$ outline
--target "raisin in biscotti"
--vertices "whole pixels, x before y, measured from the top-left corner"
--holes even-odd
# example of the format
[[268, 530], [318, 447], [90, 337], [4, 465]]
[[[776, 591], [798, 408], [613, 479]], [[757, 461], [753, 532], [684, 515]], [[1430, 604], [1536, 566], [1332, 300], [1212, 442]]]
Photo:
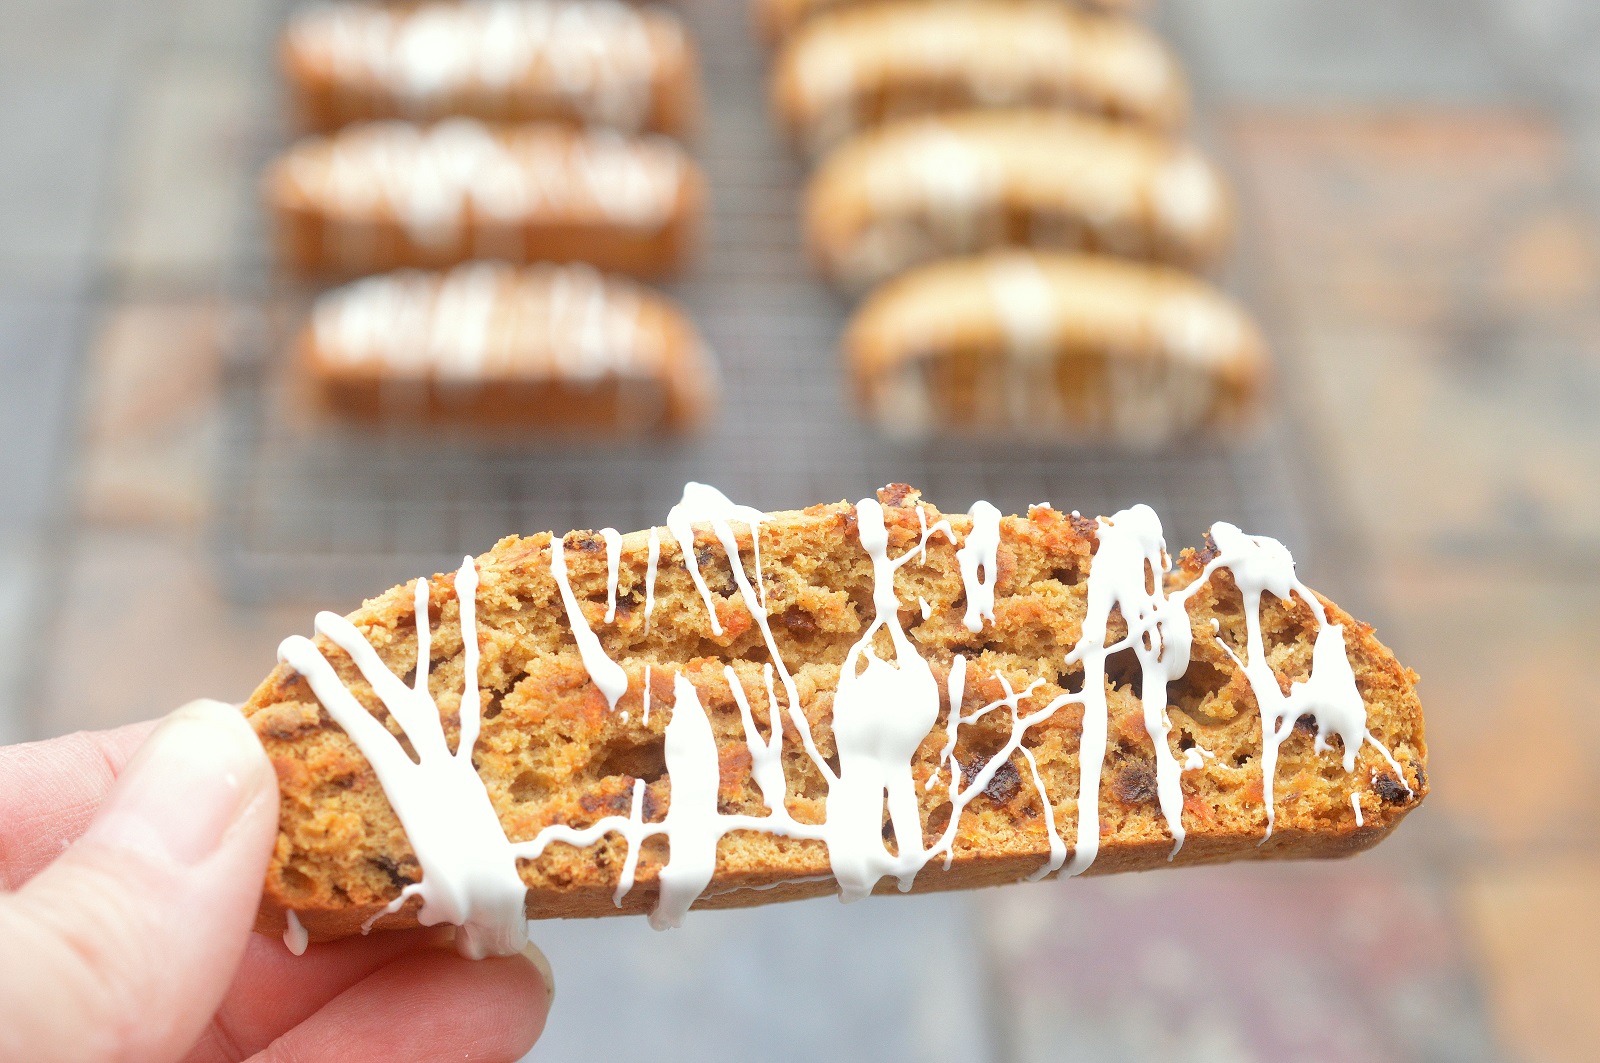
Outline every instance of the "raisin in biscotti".
[[652, 912], [657, 925], [673, 925], [689, 907], [733, 907], [818, 895], [975, 887], [1061, 873], [1112, 872], [1238, 859], [1347, 856], [1376, 844], [1427, 794], [1423, 724], [1414, 677], [1365, 626], [1299, 583], [1283, 546], [1218, 523], [1201, 551], [1184, 551], [1170, 572], [1157, 516], [1143, 505], [1095, 521], [1039, 505], [1017, 518], [979, 502], [968, 516], [943, 515], [903, 484], [864, 500], [763, 515], [692, 484], [664, 528], [621, 536], [610, 530], [507, 538], [456, 573], [391, 589], [346, 618], [320, 613], [317, 639], [291, 638], [245, 710], [278, 768], [282, 798], [280, 831], [257, 921], [264, 932], [303, 927], [316, 940], [377, 927], [456, 922], [474, 955], [515, 948], [530, 918]]

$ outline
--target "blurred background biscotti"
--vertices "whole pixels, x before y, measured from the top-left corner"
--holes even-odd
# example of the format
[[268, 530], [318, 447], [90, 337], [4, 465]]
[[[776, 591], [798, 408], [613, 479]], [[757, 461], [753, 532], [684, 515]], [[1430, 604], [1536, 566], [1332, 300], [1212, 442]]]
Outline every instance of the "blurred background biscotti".
[[[707, 210], [706, 177], [681, 143], [698, 125], [702, 93], [696, 51], [682, 19], [666, 9], [607, 0], [475, 0], [393, 4], [363, 0], [302, 5], [289, 14], [277, 48], [293, 125], [315, 131], [286, 146], [266, 168], [262, 181], [280, 268], [301, 286], [371, 276], [371, 280], [320, 298], [313, 316], [360, 319], [388, 339], [363, 346], [359, 355], [314, 341], [285, 342], [284, 365], [323, 416], [422, 428], [443, 425], [513, 436], [564, 435], [576, 428], [619, 438], [701, 425], [715, 400], [715, 367], [693, 326], [664, 298], [594, 271], [658, 280], [683, 274], [693, 258]], [[521, 366], [563, 364], [551, 352], [583, 351], [582, 372], [546, 374], [537, 384], [486, 355], [493, 345], [475, 333], [488, 320], [512, 323], [499, 351]], [[677, 339], [664, 343], [636, 312], [614, 310], [637, 306]], [[513, 285], [496, 263], [536, 266]], [[407, 325], [428, 330], [408, 341], [398, 335]], [[558, 310], [577, 301], [591, 304], [586, 314]], [[395, 270], [454, 271], [377, 277]], [[451, 365], [447, 387], [433, 359]], [[301, 335], [315, 337], [326, 331], [312, 324]]]
[[[1600, 766], [1587, 756], [1600, 716], [1591, 670], [1600, 627], [1591, 599], [1600, 540], [1600, 88], [1600, 7], [1577, 0], [1153, 0], [1130, 11], [1184, 68], [1192, 116], [1171, 141], [1193, 147], [1226, 182], [1233, 235], [1197, 276], [1249, 312], [1272, 354], [1272, 372], [1254, 428], [1150, 447], [934, 432], [907, 441], [864, 417], [840, 343], [853, 308], [807, 247], [806, 159], [768, 112], [771, 49], [751, 31], [751, 0], [671, 0], [699, 59], [702, 115], [687, 148], [708, 185], [698, 251], [674, 279], [648, 283], [681, 308], [721, 363], [719, 402], [690, 434], [629, 438], [481, 427], [346, 415], [304, 416], [298, 343], [319, 297], [352, 281], [305, 281], [279, 262], [261, 177], [307, 130], [279, 52], [297, 0], [16, 0], [0, 12], [0, 553], [0, 740], [20, 741], [149, 719], [199, 695], [241, 700], [316, 610], [350, 611], [373, 589], [457, 566], [510, 532], [654, 525], [694, 478], [760, 510], [867, 496], [886, 482], [912, 482], [955, 512], [982, 498], [1011, 513], [1045, 501], [1089, 519], [1143, 501], [1160, 510], [1170, 547], [1193, 544], [1219, 518], [1283, 540], [1305, 581], [1345, 605], [1424, 678], [1432, 794], [1385, 852], [1313, 866], [1245, 866], [950, 895], [707, 914], [664, 936], [623, 920], [551, 922], [538, 934], [561, 988], [534, 1062], [647, 1051], [657, 1063], [720, 1059], [1014, 1063], [1303, 1060], [1309, 1063], [1589, 1063], [1599, 1036]], [[942, 248], [905, 269], [994, 253], [1091, 254], [1171, 268], [1108, 246]]]
[[676, 273], [687, 263], [704, 207], [704, 177], [679, 144], [662, 137], [628, 138], [607, 130], [588, 132], [545, 124], [492, 127], [464, 117], [426, 127], [394, 120], [356, 125], [294, 144], [268, 171], [264, 188], [279, 225], [279, 244], [285, 264], [308, 275], [352, 275], [403, 267], [440, 267], [484, 257], [516, 262], [585, 261], [602, 268], [651, 278]]
[[[1058, 0], [876, 0], [845, 4], [774, 4], [755, 0], [754, 25], [777, 43], [768, 87], [774, 116], [814, 165], [803, 198], [807, 255], [821, 276], [863, 303], [840, 342], [856, 405], [864, 418], [894, 438], [982, 434], [1019, 439], [1055, 438], [1137, 449], [1208, 437], [1230, 446], [1252, 437], [1269, 387], [1270, 361], [1259, 330], [1230, 304], [1249, 368], [1227, 356], [1222, 379], [1195, 358], [1175, 358], [1153, 323], [1176, 313], [1155, 292], [1186, 287], [1173, 269], [1217, 273], [1235, 227], [1229, 183], [1181, 131], [1189, 110], [1188, 78], [1160, 36], [1116, 5], [1076, 5]], [[1118, 260], [1162, 264], [1168, 270], [1128, 270]]]
[[615, 0], [491, 0], [487, 2], [402, 4], [347, 0], [305, 6], [292, 16], [281, 42], [282, 63], [301, 119], [312, 129], [331, 130], [351, 122], [385, 118], [433, 120], [457, 114], [492, 121], [551, 121], [615, 129], [625, 133], [657, 132], [680, 138], [693, 132], [701, 110], [698, 65], [693, 44], [680, 19], [663, 7], [633, 5]]

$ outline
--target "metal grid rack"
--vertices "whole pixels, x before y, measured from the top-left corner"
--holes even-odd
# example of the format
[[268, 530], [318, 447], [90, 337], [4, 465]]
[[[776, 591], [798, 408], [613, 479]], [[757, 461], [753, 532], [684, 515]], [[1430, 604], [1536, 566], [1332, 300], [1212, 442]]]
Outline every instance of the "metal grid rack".
[[[703, 61], [708, 115], [694, 150], [711, 180], [709, 232], [692, 274], [667, 289], [688, 307], [722, 364], [722, 409], [705, 435], [681, 442], [499, 444], [479, 438], [348, 427], [306, 417], [296, 400], [283, 355], [310, 297], [273, 277], [258, 210], [243, 245], [237, 282], [238, 336], [232, 346], [216, 540], [224, 586], [235, 600], [255, 602], [291, 598], [350, 600], [420, 573], [442, 570], [512, 532], [659, 525], [688, 478], [714, 483], [740, 502], [768, 510], [863, 496], [888, 481], [912, 482], [943, 509], [960, 510], [982, 497], [1013, 513], [1036, 501], [1098, 514], [1144, 500], [1161, 512], [1172, 545], [1197, 543], [1205, 527], [1221, 517], [1302, 546], [1294, 458], [1277, 425], [1241, 448], [1214, 446], [1141, 454], [1064, 445], [942, 440], [912, 443], [887, 440], [854, 418], [835, 348], [848, 307], [808, 274], [797, 222], [803, 166], [765, 117], [765, 59], [748, 30], [745, 0], [682, 0], [676, 5], [696, 35]], [[279, 120], [264, 115], [263, 158], [285, 141]]]

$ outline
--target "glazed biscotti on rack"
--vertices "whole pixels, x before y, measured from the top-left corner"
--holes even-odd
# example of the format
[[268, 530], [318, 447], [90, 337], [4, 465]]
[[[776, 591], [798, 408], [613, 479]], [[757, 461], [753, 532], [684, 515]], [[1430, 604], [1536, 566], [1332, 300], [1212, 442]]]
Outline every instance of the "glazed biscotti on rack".
[[806, 192], [805, 223], [809, 252], [824, 275], [847, 289], [863, 290], [925, 260], [1007, 246], [1026, 246], [1049, 250], [1092, 251], [1204, 269], [1219, 257], [1231, 236], [1232, 214], [1228, 190], [1218, 172], [1194, 149], [1128, 125], [1060, 111], [1021, 109], [968, 111], [898, 122], [853, 137], [828, 155], [811, 178]]
[[678, 270], [692, 253], [705, 198], [704, 175], [676, 142], [657, 136], [630, 138], [608, 131], [580, 131], [550, 123], [499, 127], [456, 117], [428, 127], [393, 121], [360, 124], [299, 142], [273, 163], [265, 177], [265, 194], [275, 217], [282, 258], [293, 269], [306, 274], [356, 275], [407, 267], [445, 267], [477, 257], [517, 262], [580, 260], [605, 270], [647, 277], [663, 276]]
[[[752, 21], [759, 37], [770, 44], [777, 43], [810, 18], [821, 13], [872, 2], [877, 0], [752, 0], [751, 9]], [[1087, 9], [1109, 12], [1124, 12], [1140, 7], [1139, 0], [1079, 0], [1077, 6]]]
[[1203, 281], [1179, 270], [1096, 256], [1002, 250], [968, 258], [946, 259], [913, 269], [876, 289], [857, 310], [844, 336], [844, 353], [860, 404], [868, 417], [889, 433], [1022, 431], [1032, 438], [1056, 436], [1143, 445], [1160, 444], [1201, 432], [1220, 433], [1242, 428], [1255, 412], [1269, 372], [1265, 345], [1250, 319], [1233, 301]]
[[615, 0], [477, 0], [397, 4], [348, 0], [307, 6], [292, 15], [281, 45], [282, 64], [304, 123], [325, 132], [351, 122], [385, 118], [432, 120], [457, 115], [504, 122], [549, 121], [613, 128], [630, 134], [651, 131], [680, 137], [694, 129], [701, 105], [695, 48], [679, 19], [663, 8], [635, 6]]
[[853, 133], [898, 117], [970, 107], [1026, 106], [1065, 107], [1170, 131], [1184, 119], [1188, 92], [1178, 65], [1160, 39], [1137, 22], [1082, 12], [1056, 0], [890, 0], [818, 15], [790, 36], [776, 56], [771, 80], [771, 107], [780, 126], [814, 156]]
[[319, 297], [297, 349], [315, 394], [324, 406], [343, 416], [445, 422], [541, 433], [572, 431], [620, 437], [693, 428], [708, 417], [716, 398], [716, 368], [693, 325], [671, 300], [620, 277], [606, 277], [585, 264], [522, 266], [479, 262], [441, 273], [407, 271], [367, 278]]
[[1382, 840], [1427, 793], [1426, 746], [1415, 678], [1364, 625], [1302, 584], [1283, 545], [1222, 522], [1170, 569], [1160, 521], [1145, 505], [1094, 520], [1040, 505], [1014, 518], [981, 501], [966, 515], [944, 515], [902, 484], [860, 501], [763, 514], [692, 483], [661, 529], [509, 537], [456, 572], [392, 588], [346, 617], [318, 614], [315, 638], [293, 637], [244, 709], [278, 769], [282, 806], [257, 929], [322, 940], [376, 928], [453, 923], [467, 955], [509, 952], [525, 941], [526, 918], [650, 912], [657, 926], [675, 925], [691, 907], [735, 907], [816, 895], [961, 888], [1048, 877], [1244, 859], [1347, 856]]

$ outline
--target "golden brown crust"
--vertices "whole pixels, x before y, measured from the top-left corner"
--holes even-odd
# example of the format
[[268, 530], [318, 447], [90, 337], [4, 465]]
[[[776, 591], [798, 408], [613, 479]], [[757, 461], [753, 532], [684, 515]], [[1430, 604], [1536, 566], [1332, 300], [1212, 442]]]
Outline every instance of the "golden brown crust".
[[[545, 125], [508, 126], [488, 131], [514, 158], [552, 159], [559, 186], [573, 190], [567, 203], [553, 204], [530, 191], [527, 208], [499, 217], [473, 194], [457, 194], [448, 208], [450, 222], [424, 232], [405, 217], [404, 199], [372, 176], [361, 176], [362, 196], [348, 201], [333, 178], [336, 151], [363, 167], [390, 166], [391, 180], [405, 184], [416, 178], [415, 151], [388, 155], [370, 148], [379, 137], [412, 140], [431, 134], [429, 128], [389, 122], [347, 127], [327, 138], [309, 138], [292, 147], [267, 170], [263, 191], [273, 215], [279, 259], [294, 272], [317, 277], [349, 277], [404, 268], [443, 268], [481, 257], [517, 263], [583, 261], [607, 271], [647, 278], [668, 277], [685, 267], [695, 250], [707, 196], [703, 172], [676, 143], [657, 137], [625, 139]], [[663, 190], [662, 208], [634, 219], [607, 188], [626, 185], [625, 179], [591, 186], [592, 164], [577, 162], [578, 152], [633, 156]], [[462, 173], [483, 175], [482, 165], [459, 167]], [[527, 184], [534, 191], [545, 186], [545, 178], [533, 178]], [[463, 120], [451, 120], [460, 128], [473, 128]]]
[[[716, 736], [722, 768], [720, 810], [759, 815], [763, 808], [724, 665], [735, 669], [761, 727], [770, 719], [761, 671], [762, 645], [714, 536], [702, 526], [695, 551], [725, 631], [712, 637], [701, 600], [670, 536], [662, 534], [655, 612], [647, 626], [643, 604], [647, 535], [623, 537], [616, 621], [606, 625], [607, 561], [599, 536], [575, 531], [564, 539], [573, 592], [607, 652], [629, 675], [629, 688], [613, 713], [582, 667], [550, 573], [550, 535], [505, 539], [478, 561], [477, 617], [484, 727], [473, 758], [509, 838], [526, 840], [553, 822], [579, 826], [626, 811], [634, 779], [645, 780], [644, 818], [659, 822], [672, 798], [661, 751], [675, 674], [694, 683]], [[1314, 753], [1311, 734], [1298, 726], [1282, 744], [1276, 777], [1276, 830], [1264, 845], [1260, 717], [1248, 680], [1223, 647], [1244, 653], [1243, 601], [1224, 568], [1186, 601], [1196, 637], [1189, 673], [1168, 690], [1174, 755], [1197, 744], [1213, 756], [1182, 776], [1187, 841], [1175, 865], [1235, 859], [1344, 856], [1375, 845], [1427, 794], [1426, 749], [1415, 679], [1365, 626], [1325, 601], [1330, 621], [1341, 625], [1372, 735], [1392, 752], [1406, 777], [1398, 780], [1370, 744], [1347, 775], [1334, 752]], [[420, 876], [414, 855], [368, 763], [295, 673], [280, 665], [244, 707], [279, 772], [281, 803], [279, 835], [262, 899], [258, 930], [280, 932], [291, 909], [317, 941], [351, 933]], [[963, 625], [963, 587], [952, 546], [940, 537], [895, 576], [902, 623], [943, 686], [955, 652], [968, 656], [965, 703], [974, 707], [1001, 695], [999, 677], [1042, 684], [1021, 705], [1035, 709], [1082, 679], [1063, 659], [1081, 636], [1096, 522], [1037, 508], [1003, 521], [993, 623], [976, 636]], [[832, 754], [831, 697], [845, 653], [869, 622], [872, 569], [856, 537], [855, 508], [842, 503], [772, 515], [761, 531], [762, 574], [775, 639], [799, 686], [803, 710], [823, 757]], [[1137, 668], [1119, 655], [1107, 665], [1108, 744], [1101, 789], [1101, 846], [1092, 873], [1165, 867], [1172, 842], [1152, 792], [1153, 752], [1135, 691]], [[916, 878], [918, 891], [1012, 882], [1038, 869], [1049, 852], [1041, 804], [1020, 757], [1000, 767], [962, 816], [949, 872], [936, 860]], [[614, 835], [583, 849], [557, 844], [520, 866], [531, 917], [595, 916], [648, 910], [654, 902], [665, 846], [661, 837], [644, 842], [634, 889], [617, 909], [610, 901], [626, 846]], [[825, 844], [742, 831], [720, 841], [715, 878], [698, 907], [742, 906], [830, 892]], [[1068, 706], [1027, 732], [1063, 839], [1074, 838], [1081, 706]], [[450, 741], [455, 741], [461, 684], [459, 611], [450, 575], [431, 580], [432, 688]], [[370, 600], [349, 617], [392, 670], [404, 676], [416, 660], [412, 584]], [[1317, 620], [1304, 602], [1267, 598], [1261, 615], [1267, 655], [1281, 685], [1306, 678]], [[826, 787], [782, 711], [788, 810], [802, 822], [820, 822]], [[941, 720], [912, 761], [925, 833], [937, 833], [950, 813], [944, 784], [925, 789], [946, 738]], [[919, 503], [930, 523], [941, 517], [909, 488], [893, 484], [880, 493], [894, 555], [917, 546]], [[961, 731], [960, 763], [981, 767], [1011, 727], [995, 713]], [[317, 644], [362, 704], [388, 718], [347, 657], [320, 637]], [[1200, 576], [1203, 558], [1186, 550], [1168, 583], [1176, 590]], [[414, 925], [414, 901], [379, 925]], [[645, 723], [642, 698], [648, 665], [654, 709]], [[742, 561], [750, 573], [750, 535], [737, 525]], [[958, 535], [971, 529], [968, 517], [950, 516]], [[1108, 639], [1127, 632], [1114, 612]]]
[[[310, 131], [329, 132], [351, 123], [393, 118], [427, 121], [457, 115], [497, 122], [557, 122], [575, 126], [611, 125], [630, 133], [655, 132], [682, 139], [692, 135], [699, 125], [702, 107], [698, 62], [692, 39], [676, 16], [661, 8], [642, 8], [636, 12], [643, 33], [642, 52], [634, 40], [606, 40], [608, 27], [601, 23], [589, 47], [618, 53], [618, 61], [639, 66], [643, 83], [641, 112], [606, 120], [607, 101], [594, 96], [594, 85], [588, 85], [588, 94], [562, 85], [560, 75], [544, 60], [521, 72], [513, 84], [491, 86], [479, 80], [467, 81], [426, 97], [408, 96], [374, 78], [368, 70], [342, 66], [330, 60], [326, 38], [333, 28], [326, 19], [286, 33], [278, 46], [280, 61], [301, 125]], [[345, 17], [358, 17], [369, 5], [343, 5]], [[405, 7], [392, 5], [375, 5], [380, 17]]]
[[1001, 251], [922, 265], [881, 286], [859, 307], [844, 336], [845, 355], [863, 410], [886, 430], [898, 432], [1012, 430], [1155, 443], [1199, 432], [1238, 429], [1253, 416], [1267, 378], [1268, 358], [1260, 334], [1241, 308], [1208, 284], [1178, 270], [1095, 256], [1043, 252]]
[[803, 25], [785, 41], [774, 61], [770, 101], [776, 120], [808, 151], [816, 155], [856, 131], [894, 118], [974, 107], [1017, 106], [1066, 107], [1164, 130], [1175, 129], [1187, 112], [1187, 88], [1178, 64], [1157, 36], [1135, 21], [1077, 11], [1054, 0], [1019, 0], [997, 4], [988, 0], [890, 0], [821, 14]]
[[1196, 150], [1127, 124], [1051, 110], [1000, 109], [968, 111], [891, 123], [848, 140], [825, 158], [807, 184], [805, 221], [808, 247], [822, 274], [852, 291], [865, 289], [923, 261], [1010, 246], [1045, 250], [1094, 252], [1202, 269], [1217, 260], [1232, 234], [1232, 205], [1222, 177]]

